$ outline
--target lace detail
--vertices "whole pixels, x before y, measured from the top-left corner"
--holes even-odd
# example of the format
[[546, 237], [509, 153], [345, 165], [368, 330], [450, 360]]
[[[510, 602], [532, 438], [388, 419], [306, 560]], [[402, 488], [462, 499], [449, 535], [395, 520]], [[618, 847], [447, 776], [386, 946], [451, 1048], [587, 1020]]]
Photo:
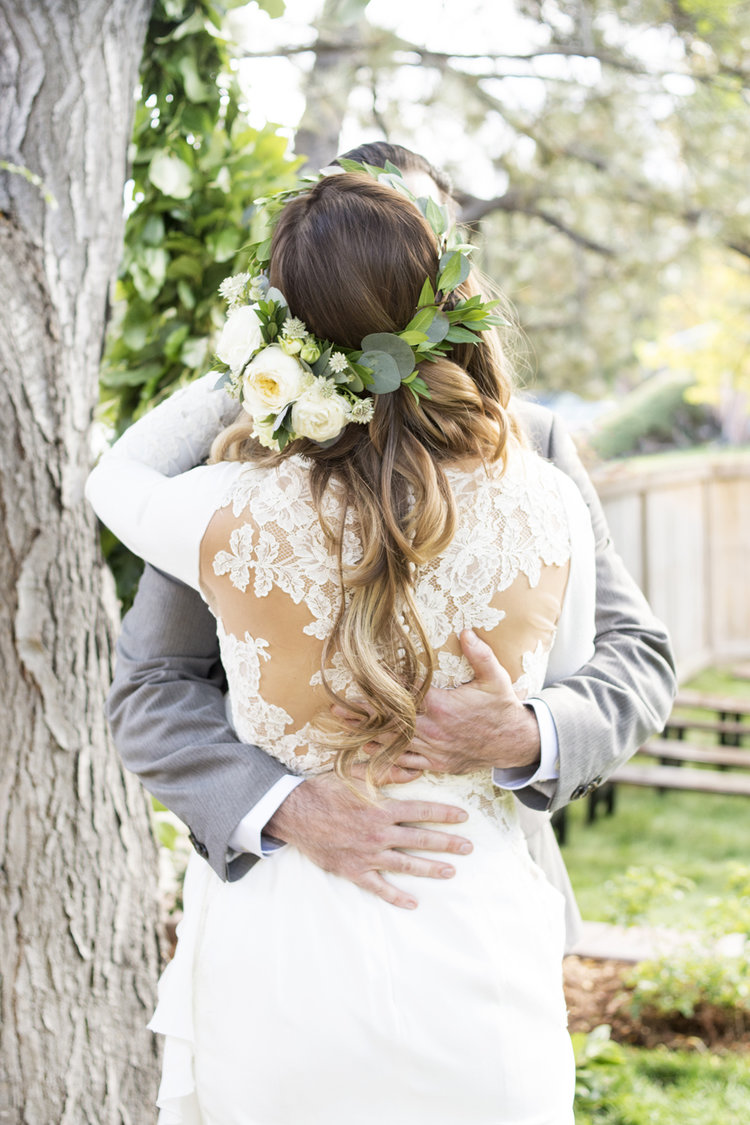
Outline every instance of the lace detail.
[[[234, 722], [241, 740], [261, 745], [297, 774], [332, 769], [333, 760], [315, 726], [315, 715], [327, 704], [320, 667], [322, 643], [331, 634], [341, 603], [339, 563], [330, 551], [310, 493], [308, 466], [302, 457], [291, 457], [276, 468], [249, 466], [242, 470], [210, 526], [209, 574], [206, 578], [218, 616], [222, 657], [231, 689]], [[457, 507], [457, 534], [440, 557], [417, 569], [414, 582], [415, 602], [437, 661], [432, 684], [451, 689], [474, 678], [471, 667], [461, 653], [457, 638], [463, 627], [481, 628], [515, 679], [514, 688], [523, 699], [541, 687], [566, 580], [570, 546], [565, 509], [556, 484], [557, 470], [531, 453], [516, 448], [504, 468], [447, 471]], [[450, 779], [454, 795], [458, 784], [465, 801], [506, 823], [513, 800], [494, 787], [489, 771]], [[326, 668], [326, 679], [338, 695], [355, 694], [355, 685], [341, 653], [334, 652]], [[356, 522], [351, 512], [346, 519], [342, 559], [344, 570], [357, 562], [362, 553]], [[323, 515], [334, 525], [341, 517], [341, 488], [333, 481], [323, 500]], [[257, 636], [245, 628], [252, 620], [263, 620]]]

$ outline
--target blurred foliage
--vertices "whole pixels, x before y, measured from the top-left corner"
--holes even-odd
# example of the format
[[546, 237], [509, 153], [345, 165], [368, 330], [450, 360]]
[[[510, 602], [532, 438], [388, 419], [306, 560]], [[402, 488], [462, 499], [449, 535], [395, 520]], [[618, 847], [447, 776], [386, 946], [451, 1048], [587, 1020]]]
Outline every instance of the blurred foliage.
[[694, 284], [679, 294], [670, 295], [661, 302], [659, 313], [660, 332], [655, 342], [641, 345], [636, 350], [644, 366], [654, 369], [666, 367], [677, 373], [684, 373], [690, 383], [685, 396], [688, 403], [712, 405], [719, 417], [724, 440], [734, 443], [750, 440], [750, 266], [740, 262], [731, 265], [715, 254], [706, 253]]
[[[205, 371], [211, 362], [213, 338], [222, 305], [216, 291], [221, 280], [240, 268], [242, 247], [252, 240], [252, 201], [260, 196], [292, 185], [297, 164], [287, 158], [287, 142], [270, 126], [260, 131], [249, 128], [243, 115], [229, 46], [220, 29], [223, 14], [242, 0], [213, 3], [208, 0], [157, 0], [149, 27], [131, 148], [133, 208], [127, 220], [124, 254], [101, 377], [106, 416], [120, 433], [141, 411], [178, 383]], [[271, 2], [260, 5], [278, 13], [280, 6]]]
[[[244, 0], [156, 0], [142, 64], [131, 151], [132, 203], [126, 225], [124, 252], [101, 373], [102, 416], [119, 435], [137, 416], [180, 384], [210, 369], [215, 331], [220, 326], [223, 303], [216, 292], [222, 279], [242, 268], [242, 247], [253, 240], [253, 199], [293, 185], [298, 162], [287, 157], [287, 142], [270, 125], [258, 131], [247, 126], [230, 47], [221, 30], [224, 15]], [[142, 565], [107, 533], [102, 543], [126, 606], [132, 598]], [[278, 0], [265, 0], [259, 5], [276, 16], [284, 10]]]
[[[334, 96], [344, 89], [346, 99], [333, 116], [346, 128], [347, 142], [382, 135], [415, 148], [452, 173], [465, 213], [480, 227], [484, 267], [514, 301], [534, 351], [540, 386], [597, 396], [624, 393], [640, 383], [644, 374], [633, 342], [663, 336], [661, 298], [666, 294], [691, 297], [714, 283], [703, 269], [708, 251], [725, 271], [746, 271], [750, 255], [750, 220], [746, 170], [750, 162], [750, 5], [737, 0], [591, 0], [573, 5], [557, 0], [515, 0], [516, 17], [509, 16], [507, 41], [492, 35], [468, 48], [469, 36], [439, 37], [427, 23], [412, 40], [376, 23], [375, 9], [353, 43], [351, 30], [335, 37], [321, 15], [319, 66], [301, 80], [314, 101], [323, 76]], [[443, 6], [466, 25], [486, 19], [486, 6], [478, 0], [450, 1]], [[355, 67], [356, 81], [337, 83], [331, 75], [337, 59], [342, 71]], [[478, 199], [477, 170], [486, 196]], [[327, 151], [340, 148], [333, 136]]]
[[666, 367], [624, 396], [616, 407], [598, 419], [587, 441], [597, 455], [605, 460], [629, 455], [650, 453], [665, 449], [684, 448], [707, 442], [719, 436], [720, 428], [716, 420], [714, 411], [703, 403], [690, 402], [686, 397], [696, 384], [690, 373]]
[[604, 887], [607, 904], [605, 920], [617, 924], [629, 926], [646, 921], [655, 902], [669, 898], [674, 901], [680, 901], [694, 886], [692, 881], [663, 865], [656, 864], [648, 867], [629, 866], [625, 872], [607, 881]]
[[[675, 948], [671, 945], [652, 959], [639, 962], [624, 979], [631, 990], [628, 1007], [635, 1019], [647, 1011], [691, 1017], [702, 1007], [708, 1006], [734, 1013], [739, 1024], [750, 1024], [750, 866], [734, 861], [726, 865], [721, 893], [705, 901], [701, 909], [693, 911], [684, 945]], [[683, 900], [694, 887], [692, 880], [663, 865], [631, 867], [605, 884], [604, 891], [607, 898], [607, 919], [626, 926], [647, 922], [658, 902]], [[729, 934], [735, 938], [733, 949], [720, 951]]]

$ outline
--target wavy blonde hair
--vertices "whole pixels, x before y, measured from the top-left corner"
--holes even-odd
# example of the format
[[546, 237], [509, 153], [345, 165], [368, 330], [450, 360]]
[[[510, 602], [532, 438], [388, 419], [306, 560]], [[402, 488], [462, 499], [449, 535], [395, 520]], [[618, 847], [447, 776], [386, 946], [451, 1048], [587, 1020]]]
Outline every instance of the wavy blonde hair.
[[[330, 747], [337, 749], [336, 772], [347, 777], [361, 746], [376, 735], [384, 747], [370, 759], [369, 778], [375, 783], [414, 737], [416, 717], [432, 678], [435, 660], [413, 597], [414, 569], [437, 556], [453, 538], [456, 521], [455, 504], [443, 466], [470, 458], [492, 463], [502, 456], [510, 435], [519, 433], [508, 409], [512, 386], [495, 333], [485, 333], [480, 344], [457, 345], [449, 356], [419, 365], [431, 397], [415, 399], [407, 387], [375, 398], [375, 414], [369, 426], [350, 424], [333, 446], [325, 449], [306, 439], [295, 440], [279, 453], [262, 448], [252, 436], [252, 420], [239, 421], [219, 435], [212, 449], [212, 460], [245, 460], [272, 466], [297, 453], [310, 459], [312, 495], [329, 545], [338, 558], [342, 597], [338, 616], [321, 658], [323, 680], [329, 698], [357, 715], [354, 726], [328, 716], [321, 721]], [[271, 249], [270, 282], [282, 291], [292, 311], [316, 335], [341, 346], [356, 347], [369, 333], [401, 331], [413, 315], [426, 276], [435, 284], [438, 262], [435, 235], [412, 203], [367, 176], [343, 174], [325, 178], [285, 207], [276, 226]], [[355, 683], [362, 707], [338, 696], [327, 681], [325, 669], [334, 651], [339, 651]], [[341, 561], [344, 520], [349, 509], [356, 511], [363, 556], [356, 566], [344, 568]], [[343, 485], [343, 509], [334, 527], [322, 515], [322, 498], [332, 477]], [[455, 293], [459, 299], [475, 291], [470, 279]]]

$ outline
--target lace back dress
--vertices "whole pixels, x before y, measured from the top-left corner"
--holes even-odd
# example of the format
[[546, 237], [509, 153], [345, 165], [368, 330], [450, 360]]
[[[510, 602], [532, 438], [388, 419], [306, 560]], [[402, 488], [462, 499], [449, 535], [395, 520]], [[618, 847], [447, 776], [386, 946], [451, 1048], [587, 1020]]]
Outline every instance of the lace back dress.
[[[281, 849], [234, 883], [224, 883], [195, 855], [188, 869], [177, 952], [160, 982], [160, 1001], [151, 1026], [166, 1037], [160, 1125], [465, 1125], [571, 1125], [574, 1072], [562, 987], [563, 901], [529, 857], [511, 793], [496, 787], [488, 770], [456, 777], [429, 774], [385, 794], [461, 805], [470, 815], [459, 831], [474, 842], [472, 854], [452, 858], [457, 874], [447, 881], [388, 875], [419, 899], [416, 911], [402, 911], [315, 865], [291, 845]], [[338, 564], [329, 551], [312, 498], [305, 459], [291, 456], [279, 468], [217, 464], [168, 480], [158, 468], [137, 505], [108, 500], [123, 465], [107, 465], [93, 501], [101, 516], [140, 554], [199, 587], [214, 613], [230, 692], [232, 718], [240, 740], [259, 745], [298, 774], [331, 770], [333, 762], [314, 721], [326, 703], [320, 660], [340, 602]], [[415, 601], [436, 657], [435, 686], [453, 687], [473, 677], [457, 643], [464, 627], [479, 629], [510, 673], [521, 698], [540, 690], [567, 586], [587, 570], [577, 565], [589, 520], [577, 490], [555, 468], [521, 447], [513, 447], [504, 466], [448, 470], [458, 514], [456, 535], [440, 557], [416, 570]], [[355, 515], [350, 512], [345, 526], [343, 568], [356, 563], [361, 550]], [[336, 692], [352, 690], [348, 669], [335, 651], [325, 671]], [[323, 499], [328, 520], [340, 518], [342, 497], [334, 483]], [[587, 655], [591, 637], [581, 635], [580, 655]]]

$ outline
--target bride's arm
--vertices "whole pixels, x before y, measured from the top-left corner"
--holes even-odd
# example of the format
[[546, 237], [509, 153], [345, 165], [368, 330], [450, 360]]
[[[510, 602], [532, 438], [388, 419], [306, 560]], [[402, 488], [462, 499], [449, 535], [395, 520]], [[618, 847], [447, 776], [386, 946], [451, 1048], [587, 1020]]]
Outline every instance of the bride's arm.
[[223, 392], [213, 390], [216, 377], [213, 373], [178, 392], [140, 419], [103, 455], [87, 481], [86, 496], [99, 517], [128, 548], [148, 562], [198, 590], [199, 586], [198, 560], [201, 537], [222, 496], [242, 467], [237, 462], [193, 468], [196, 460], [205, 456], [216, 433], [236, 414], [236, 407]]

